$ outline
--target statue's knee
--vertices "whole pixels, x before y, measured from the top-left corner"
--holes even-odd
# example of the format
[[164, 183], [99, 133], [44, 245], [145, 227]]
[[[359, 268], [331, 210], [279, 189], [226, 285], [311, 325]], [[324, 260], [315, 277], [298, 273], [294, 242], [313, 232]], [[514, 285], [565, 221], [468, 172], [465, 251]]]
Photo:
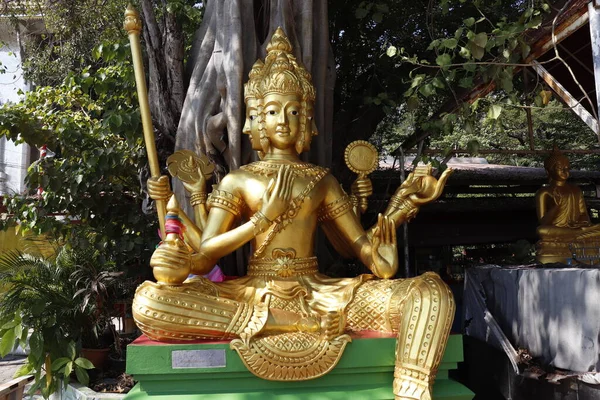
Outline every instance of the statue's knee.
[[447, 310], [448, 313], [454, 313], [455, 306], [454, 297], [448, 285], [442, 280], [438, 274], [432, 272], [428, 272], [416, 278], [418, 280], [415, 287], [423, 301], [433, 308], [433, 311], [438, 311]]

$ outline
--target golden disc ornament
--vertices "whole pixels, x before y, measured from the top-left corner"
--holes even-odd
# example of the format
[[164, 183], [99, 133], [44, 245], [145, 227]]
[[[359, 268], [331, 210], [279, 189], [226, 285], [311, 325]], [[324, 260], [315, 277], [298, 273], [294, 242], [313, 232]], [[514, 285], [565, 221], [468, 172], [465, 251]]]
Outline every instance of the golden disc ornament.
[[188, 150], [179, 150], [167, 158], [167, 167], [170, 174], [184, 182], [189, 183], [193, 183], [198, 181], [200, 177], [201, 172], [206, 180], [210, 179], [214, 170], [214, 166], [205, 155], [199, 156], [193, 152]]
[[352, 142], [348, 145], [345, 151], [345, 160], [346, 164], [350, 170], [359, 175], [364, 176], [368, 175], [376, 169], [378, 165], [378, 153], [375, 147], [371, 143], [361, 140]]

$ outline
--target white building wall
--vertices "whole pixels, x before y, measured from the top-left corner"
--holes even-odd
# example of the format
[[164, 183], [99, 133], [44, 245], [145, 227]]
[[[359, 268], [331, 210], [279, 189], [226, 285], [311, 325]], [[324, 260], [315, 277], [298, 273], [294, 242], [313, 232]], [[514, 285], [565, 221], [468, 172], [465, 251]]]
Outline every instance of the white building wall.
[[[0, 17], [0, 56], [1, 68], [5, 68], [7, 73], [0, 73], [0, 104], [11, 102], [18, 102], [21, 96], [19, 92], [28, 90], [28, 86], [24, 79], [21, 67], [21, 63], [18, 34], [10, 20]], [[0, 142], [0, 195], [13, 194], [24, 194], [27, 189], [24, 180], [30, 161], [30, 147], [26, 144], [16, 144], [1, 137]]]

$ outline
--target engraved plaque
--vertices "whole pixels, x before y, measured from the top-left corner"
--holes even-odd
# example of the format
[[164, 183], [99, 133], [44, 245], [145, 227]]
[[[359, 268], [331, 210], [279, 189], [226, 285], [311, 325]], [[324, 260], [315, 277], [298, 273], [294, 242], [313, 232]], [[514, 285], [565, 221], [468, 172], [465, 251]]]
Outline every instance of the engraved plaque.
[[226, 367], [226, 362], [225, 349], [209, 349], [205, 350], [178, 350], [172, 351], [172, 369], [197, 368], [222, 368]]

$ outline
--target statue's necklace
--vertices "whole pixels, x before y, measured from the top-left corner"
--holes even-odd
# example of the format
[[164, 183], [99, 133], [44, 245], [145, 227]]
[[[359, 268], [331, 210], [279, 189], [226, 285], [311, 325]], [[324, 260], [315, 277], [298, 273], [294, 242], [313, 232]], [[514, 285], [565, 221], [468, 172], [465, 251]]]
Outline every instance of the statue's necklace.
[[313, 177], [319, 175], [324, 168], [308, 163], [281, 163], [265, 161], [259, 161], [243, 166], [240, 168], [249, 172], [267, 177], [271, 177], [277, 174], [281, 167], [285, 165], [290, 166], [293, 174], [298, 177]]

